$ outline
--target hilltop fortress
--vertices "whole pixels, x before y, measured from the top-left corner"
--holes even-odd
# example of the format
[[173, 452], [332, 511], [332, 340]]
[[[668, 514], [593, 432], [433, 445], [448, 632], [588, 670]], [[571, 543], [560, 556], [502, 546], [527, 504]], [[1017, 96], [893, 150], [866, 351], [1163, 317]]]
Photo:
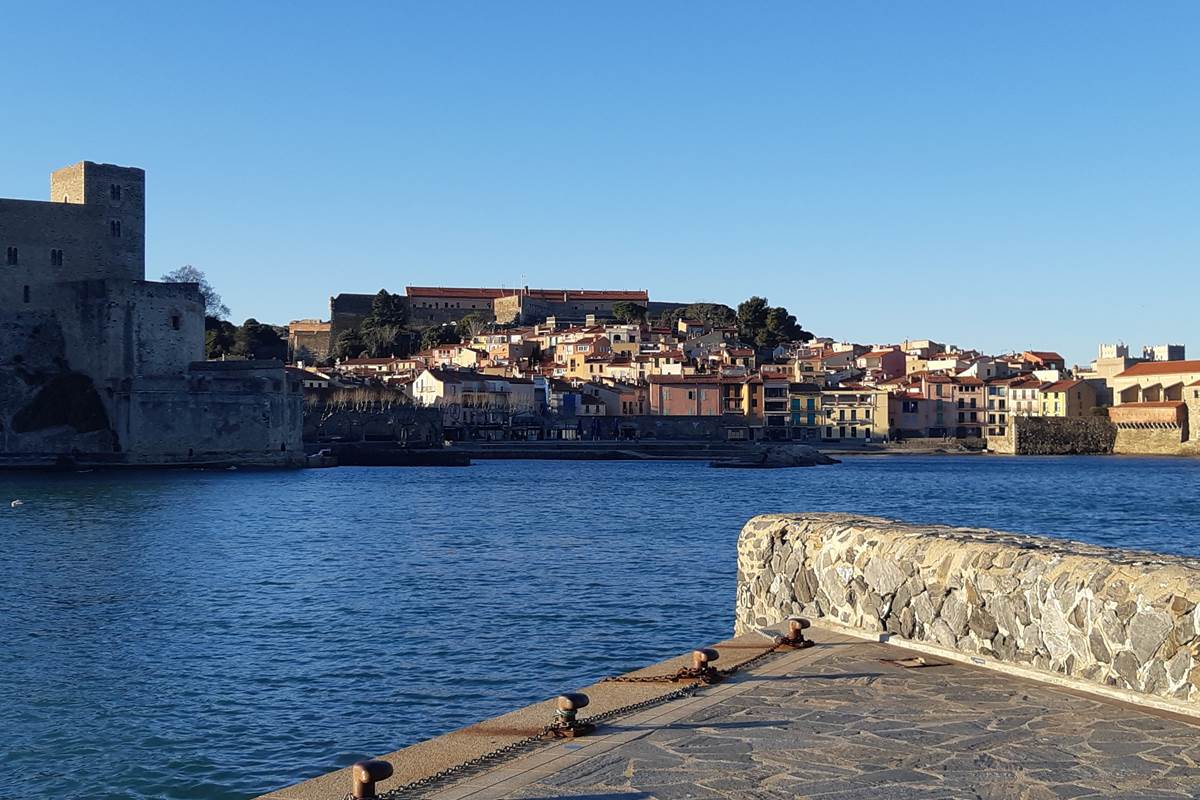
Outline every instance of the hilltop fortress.
[[[407, 286], [402, 297], [412, 326], [419, 328], [456, 322], [470, 315], [502, 324], [533, 325], [552, 319], [561, 324], [574, 325], [584, 324], [588, 318], [612, 319], [615, 304], [626, 302], [644, 307], [651, 316], [686, 304], [682, 303], [651, 301], [646, 290], [612, 290], [474, 287], [425, 287]], [[358, 327], [370, 312], [375, 294], [341, 293], [330, 298], [329, 321], [313, 319], [294, 320], [289, 325], [289, 352], [297, 358], [322, 361], [331, 355], [334, 344], [341, 333]]]
[[140, 169], [84, 161], [51, 173], [49, 201], [0, 199], [0, 465], [33, 465], [51, 463], [179, 464], [232, 463], [283, 465], [302, 462], [301, 428], [302, 396], [298, 381], [289, 381], [280, 362], [204, 362], [204, 302], [196, 285], [152, 282], [145, 279], [145, 172]]

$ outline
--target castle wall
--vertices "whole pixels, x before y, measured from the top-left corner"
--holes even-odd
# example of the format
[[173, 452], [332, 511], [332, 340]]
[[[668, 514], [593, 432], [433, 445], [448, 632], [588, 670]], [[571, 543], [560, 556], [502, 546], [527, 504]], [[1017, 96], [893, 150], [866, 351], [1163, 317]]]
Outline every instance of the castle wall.
[[[301, 464], [302, 396], [299, 381], [288, 379], [280, 362], [204, 362], [204, 303], [196, 285], [144, 281], [144, 172], [138, 169], [82, 162], [51, 175], [51, 202], [0, 200], [0, 464], [37, 464], [65, 456], [81, 463], [164, 464], [221, 462], [272, 465]], [[16, 248], [16, 264], [8, 264], [10, 248]]]
[[[82, 162], [54, 173], [51, 180], [51, 201], [0, 199], [0, 304], [20, 301], [24, 286], [34, 287], [52, 282], [108, 278], [140, 280], [145, 278], [144, 211], [144, 175], [143, 170]], [[8, 248], [17, 249], [17, 264], [8, 264]], [[113, 224], [120, 223], [119, 236]]]
[[999, 454], [1040, 455], [1103, 454], [1113, 452], [1115, 440], [1118, 434], [1116, 426], [1105, 417], [1039, 417], [1013, 416], [1004, 435], [987, 437], [988, 450]]
[[303, 393], [298, 380], [286, 376], [281, 362], [262, 361], [196, 362], [184, 377], [135, 381], [125, 399], [128, 414], [124, 421], [129, 463], [232, 463], [269, 466], [297, 465], [302, 463]]
[[359, 327], [371, 310], [374, 295], [343, 293], [330, 297], [330, 332], [331, 346], [336, 344], [338, 338], [342, 333]]

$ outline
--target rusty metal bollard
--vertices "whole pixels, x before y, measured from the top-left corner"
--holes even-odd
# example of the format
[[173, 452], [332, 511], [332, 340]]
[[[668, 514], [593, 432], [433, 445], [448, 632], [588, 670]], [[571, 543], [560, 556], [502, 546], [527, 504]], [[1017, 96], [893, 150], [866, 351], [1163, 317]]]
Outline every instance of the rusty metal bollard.
[[788, 628], [788, 634], [779, 638], [779, 644], [799, 649], [813, 646], [814, 642], [808, 639], [804, 636], [803, 631], [810, 627], [812, 623], [807, 619], [795, 616], [787, 618]]
[[384, 760], [372, 759], [354, 763], [352, 767], [352, 784], [351, 797], [355, 800], [367, 800], [377, 797], [375, 786], [376, 782], [389, 778], [393, 773], [393, 766]]
[[691, 676], [709, 684], [719, 682], [723, 676], [710, 664], [720, 659], [720, 654], [717, 650], [710, 648], [702, 648], [693, 651], [692, 656]]
[[577, 716], [578, 710], [587, 706], [590, 701], [589, 697], [583, 693], [574, 692], [562, 694], [557, 698], [554, 721], [550, 728], [550, 732], [553, 736], [572, 738], [590, 733], [595, 727], [592, 723], [578, 721]]

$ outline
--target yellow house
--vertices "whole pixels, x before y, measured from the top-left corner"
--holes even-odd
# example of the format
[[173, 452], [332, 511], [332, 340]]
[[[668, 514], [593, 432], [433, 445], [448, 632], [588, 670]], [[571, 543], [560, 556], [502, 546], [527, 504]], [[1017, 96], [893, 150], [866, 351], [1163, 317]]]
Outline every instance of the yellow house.
[[1087, 417], [1096, 405], [1096, 389], [1090, 384], [1081, 380], [1065, 380], [1042, 386], [1041, 391], [1041, 417]]
[[855, 439], [862, 440], [878, 439], [887, 435], [889, 428], [888, 405], [890, 392], [881, 388], [844, 384], [839, 387], [822, 390], [820, 406], [824, 414], [824, 429], [822, 439], [829, 440]]
[[611, 343], [605, 336], [588, 336], [574, 342], [558, 344], [555, 349], [555, 360], [566, 367], [566, 375], [583, 379], [588, 379], [587, 360], [599, 356], [608, 357], [611, 353]]

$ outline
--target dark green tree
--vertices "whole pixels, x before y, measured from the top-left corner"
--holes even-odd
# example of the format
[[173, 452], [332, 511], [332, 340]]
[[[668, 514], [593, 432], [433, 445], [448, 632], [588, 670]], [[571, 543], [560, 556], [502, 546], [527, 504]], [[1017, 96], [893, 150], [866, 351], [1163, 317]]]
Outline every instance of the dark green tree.
[[224, 356], [231, 354], [234, 346], [237, 327], [228, 321], [212, 316], [205, 316], [206, 359], [219, 359]]
[[386, 327], [405, 329], [409, 321], [408, 299], [401, 295], [394, 295], [381, 289], [372, 300], [371, 310], [363, 320], [361, 326], [364, 337], [371, 329]]
[[644, 322], [647, 314], [647, 308], [639, 304], [629, 301], [621, 301], [613, 304], [613, 318], [619, 322], [632, 324]]
[[336, 360], [342, 360], [350, 358], [357, 358], [363, 355], [367, 348], [362, 336], [356, 327], [340, 332], [333, 345], [333, 354]]
[[812, 334], [804, 330], [797, 322], [796, 318], [783, 307], [771, 307], [766, 298], [754, 296], [737, 306], [737, 323], [739, 334], [743, 341], [759, 347], [773, 347], [783, 342], [796, 341], [807, 341], [812, 338]]
[[767, 299], [759, 296], [753, 296], [738, 305], [736, 317], [739, 333], [743, 339], [749, 342], [754, 342], [759, 334], [766, 329], [769, 307]]
[[447, 344], [457, 344], [461, 342], [461, 337], [455, 324], [449, 323], [443, 325], [430, 327], [424, 330], [421, 337], [421, 349], [428, 349]]
[[735, 312], [729, 307], [723, 304], [705, 303], [695, 303], [684, 307], [680, 307], [664, 311], [658, 319], [659, 325], [674, 328], [680, 319], [693, 319], [703, 321], [712, 326], [719, 327], [727, 327], [734, 326], [737, 320]]
[[271, 359], [287, 359], [287, 343], [272, 326], [260, 323], [253, 318], [249, 318], [235, 332], [231, 354], [242, 358], [258, 360]]

